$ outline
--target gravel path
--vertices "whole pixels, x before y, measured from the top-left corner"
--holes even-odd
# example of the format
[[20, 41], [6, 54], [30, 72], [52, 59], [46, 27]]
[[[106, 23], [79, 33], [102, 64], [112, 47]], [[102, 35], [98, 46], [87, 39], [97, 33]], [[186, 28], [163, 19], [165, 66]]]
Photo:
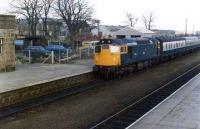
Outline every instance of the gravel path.
[[98, 122], [121, 109], [125, 106], [143, 96], [154, 90], [185, 71], [189, 68], [200, 62], [200, 51], [192, 54], [164, 63], [149, 69], [149, 70], [134, 74], [124, 78], [120, 80], [105, 82], [102, 84], [96, 84], [97, 87], [82, 93], [67, 97], [61, 100], [21, 113], [16, 114], [10, 117], [0, 121], [0, 129], [80, 129], [85, 128], [94, 123]]

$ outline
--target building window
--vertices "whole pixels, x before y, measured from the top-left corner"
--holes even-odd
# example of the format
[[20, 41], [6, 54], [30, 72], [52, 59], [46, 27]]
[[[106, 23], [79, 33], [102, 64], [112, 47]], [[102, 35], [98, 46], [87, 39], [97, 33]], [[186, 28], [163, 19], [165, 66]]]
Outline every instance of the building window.
[[141, 37], [141, 35], [131, 35], [131, 38], [134, 38]]
[[124, 35], [117, 35], [117, 37], [116, 35], [117, 39], [123, 39], [127, 37]]
[[3, 49], [3, 39], [0, 39], [0, 55], [2, 53]]

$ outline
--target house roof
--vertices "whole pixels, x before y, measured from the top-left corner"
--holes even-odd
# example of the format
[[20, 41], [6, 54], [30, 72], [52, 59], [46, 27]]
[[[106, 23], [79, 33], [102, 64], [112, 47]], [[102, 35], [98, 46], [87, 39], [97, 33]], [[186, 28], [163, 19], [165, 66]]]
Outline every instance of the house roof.
[[143, 33], [140, 33], [140, 32], [136, 30], [131, 27], [124, 27], [126, 28], [122, 28], [121, 30], [116, 31], [111, 34], [116, 35], [139, 35]]
[[120, 30], [116, 31], [111, 34], [116, 35], [134, 35], [149, 34], [154, 34], [156, 33], [150, 30], [145, 29], [141, 27], [137, 27], [135, 28], [127, 26], [128, 27], [123, 28]]
[[136, 28], [132, 28], [134, 29], [140, 32], [140, 33], [147, 34], [154, 34], [156, 33], [152, 31], [144, 28], [142, 27], [134, 27]]
[[[102, 31], [103, 35], [109, 35], [113, 32], [117, 31], [125, 27], [123, 26], [115, 26], [109, 25], [111, 26], [107, 25], [101, 25], [100, 24], [99, 29], [101, 33]], [[98, 34], [98, 29], [96, 28], [92, 30], [92, 33], [96, 35]]]

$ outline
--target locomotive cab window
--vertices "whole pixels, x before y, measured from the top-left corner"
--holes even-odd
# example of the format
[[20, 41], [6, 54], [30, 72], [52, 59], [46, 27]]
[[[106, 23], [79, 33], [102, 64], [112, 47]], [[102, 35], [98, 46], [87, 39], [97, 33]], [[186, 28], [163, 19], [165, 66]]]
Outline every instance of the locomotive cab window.
[[100, 53], [101, 51], [101, 46], [96, 46], [95, 49], [95, 53]]
[[3, 39], [0, 39], [0, 55], [2, 53], [3, 49]]
[[102, 49], [109, 49], [109, 45], [107, 43], [106, 45], [102, 45]]
[[127, 51], [126, 52], [126, 47], [121, 47], [121, 53], [126, 53]]

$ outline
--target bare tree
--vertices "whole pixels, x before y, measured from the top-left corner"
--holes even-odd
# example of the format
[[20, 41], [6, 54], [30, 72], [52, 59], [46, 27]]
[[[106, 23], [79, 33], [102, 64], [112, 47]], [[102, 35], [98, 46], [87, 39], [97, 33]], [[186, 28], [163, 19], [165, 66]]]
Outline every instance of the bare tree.
[[47, 24], [49, 24], [47, 22], [49, 15], [51, 9], [53, 4], [54, 0], [41, 0], [42, 4], [42, 9], [41, 18], [43, 23], [43, 27], [44, 35], [47, 36], [48, 36]]
[[155, 17], [153, 13], [153, 12], [150, 13], [142, 16], [142, 19], [146, 28], [146, 29], [151, 30], [151, 29], [154, 25], [153, 24], [155, 21]]
[[132, 27], [133, 27], [137, 24], [138, 20], [137, 16], [136, 18], [132, 13], [127, 13], [126, 15], [128, 24]]
[[92, 16], [93, 10], [94, 9], [87, 4], [89, 3], [84, 0], [57, 0], [57, 4], [56, 11], [61, 18], [63, 19], [66, 24], [68, 28], [69, 34], [69, 38], [71, 42], [74, 42], [78, 35], [84, 28], [88, 26], [88, 21], [90, 21]]
[[36, 36], [37, 30], [37, 26], [39, 22], [40, 18], [40, 14], [42, 9], [42, 6], [40, 0], [13, 0], [12, 4], [11, 2], [12, 7], [14, 7], [14, 11], [13, 12], [18, 14], [22, 16], [26, 19], [29, 29], [29, 36]]

